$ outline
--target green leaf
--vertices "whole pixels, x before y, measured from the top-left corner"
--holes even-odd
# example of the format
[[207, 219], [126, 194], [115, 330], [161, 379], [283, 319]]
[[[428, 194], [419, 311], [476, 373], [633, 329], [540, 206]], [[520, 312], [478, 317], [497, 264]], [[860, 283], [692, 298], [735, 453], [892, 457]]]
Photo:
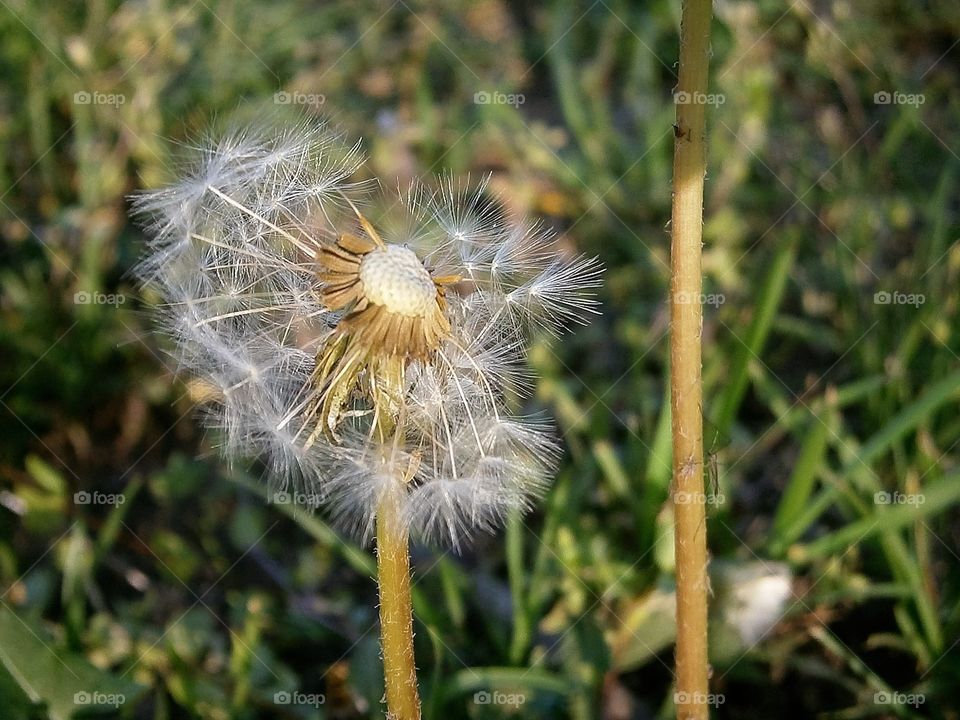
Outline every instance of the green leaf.
[[777, 509], [773, 525], [773, 534], [777, 537], [782, 537], [791, 520], [799, 515], [807, 505], [815, 486], [816, 480], [826, 454], [829, 426], [827, 421], [812, 414], [809, 429], [803, 443], [802, 449]]
[[453, 696], [486, 690], [498, 690], [504, 692], [514, 692], [525, 689], [543, 691], [562, 695], [566, 695], [573, 689], [569, 681], [560, 676], [544, 671], [532, 669], [504, 667], [474, 667], [461, 670], [452, 677], [447, 687], [448, 695]]
[[[0, 609], [0, 660], [5, 671], [33, 704], [45, 703], [50, 720], [69, 720], [81, 711], [85, 714], [99, 711], [115, 713], [118, 706], [133, 702], [145, 689], [130, 681], [114, 677], [94, 667], [83, 656], [63, 651], [55, 647], [54, 642], [40, 625], [21, 617], [4, 605]], [[0, 681], [0, 690], [4, 690], [11, 684]]]
[[676, 603], [674, 588], [671, 583], [663, 582], [655, 586], [647, 593], [637, 598], [617, 612], [622, 618], [615, 633], [611, 638], [612, 664], [615, 671], [619, 674], [630, 672], [650, 662], [675, 641], [676, 635], [675, 609]]
[[858, 451], [855, 456], [848, 464], [846, 471], [851, 472], [863, 466], [868, 466], [883, 455], [898, 441], [912, 432], [943, 405], [952, 401], [960, 390], [960, 369], [928, 386], [920, 397], [885, 423], [881, 431], [872, 436]]
[[49, 493], [55, 495], [62, 496], [66, 494], [67, 485], [60, 472], [51, 465], [37, 456], [31, 455], [26, 458], [25, 463], [25, 468], [32, 478], [43, 488]]
[[[870, 466], [890, 450], [896, 442], [906, 437], [943, 406], [951, 401], [960, 389], [960, 371], [956, 371], [929, 386], [922, 395], [887, 421], [879, 432], [875, 434], [845, 462], [840, 475], [840, 481], [851, 479], [858, 482], [862, 488], [872, 492], [880, 491], [881, 487]], [[778, 552], [783, 550], [786, 544], [798, 538], [835, 502], [845, 485], [841, 482], [825, 488], [815, 496], [793, 518], [777, 516], [780, 521], [777, 546]]]
[[7, 671], [0, 666], [0, 707], [3, 707], [5, 720], [45, 720], [46, 715], [43, 707], [33, 703], [16, 681]]
[[744, 339], [736, 343], [736, 353], [732, 362], [721, 395], [716, 402], [718, 409], [713, 421], [721, 437], [727, 437], [747, 389], [749, 378], [749, 367], [752, 360], [760, 357], [769, 334], [777, 311], [783, 298], [788, 278], [795, 259], [797, 242], [795, 237], [780, 246], [771, 262], [769, 271], [764, 280], [755, 304], [755, 313]]
[[[914, 501], [895, 504], [879, 504], [876, 512], [860, 519], [807, 545], [795, 548], [797, 560], [804, 561], [814, 558], [832, 555], [882, 532], [888, 532], [906, 527], [918, 521], [943, 511], [960, 502], [960, 472], [955, 472], [946, 476], [938, 482], [925, 487], [916, 497]], [[884, 493], [888, 497], [892, 497], [889, 493]]]

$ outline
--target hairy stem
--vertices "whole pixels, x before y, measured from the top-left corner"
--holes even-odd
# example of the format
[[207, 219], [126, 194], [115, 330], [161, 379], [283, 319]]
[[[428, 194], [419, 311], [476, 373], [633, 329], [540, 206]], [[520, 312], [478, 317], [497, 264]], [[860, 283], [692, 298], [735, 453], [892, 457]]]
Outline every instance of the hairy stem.
[[708, 71], [711, 0], [684, 0], [682, 9], [677, 114], [675, 141], [671, 260], [672, 266], [671, 305], [671, 386], [677, 602], [676, 693], [677, 718], [699, 720], [708, 718], [707, 601], [708, 592], [702, 424], [701, 347], [702, 307], [701, 257], [703, 189], [706, 166], [705, 141], [705, 105]]
[[[386, 492], [379, 502], [376, 518], [377, 556], [382, 650], [385, 676], [385, 691], [388, 720], [419, 720], [422, 714], [418, 692], [413, 639], [411, 585], [408, 530], [400, 518], [398, 497], [407, 478], [397, 477], [394, 491]], [[374, 396], [378, 408], [376, 428], [386, 453], [398, 430], [398, 419], [395, 415], [396, 398], [403, 384], [403, 365], [398, 359], [378, 364], [375, 374], [376, 380]]]
[[391, 720], [420, 720], [420, 709], [414, 655], [412, 619], [411, 587], [407, 531], [397, 517], [397, 506], [394, 498], [386, 497], [380, 504], [377, 514], [377, 555], [380, 607], [381, 634], [388, 716]]

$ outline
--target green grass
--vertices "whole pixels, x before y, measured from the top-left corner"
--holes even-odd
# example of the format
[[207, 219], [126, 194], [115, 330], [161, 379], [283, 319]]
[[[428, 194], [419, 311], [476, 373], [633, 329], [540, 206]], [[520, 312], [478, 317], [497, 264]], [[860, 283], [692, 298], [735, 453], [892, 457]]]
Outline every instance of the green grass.
[[[530, 409], [547, 408], [557, 419], [568, 451], [554, 487], [537, 511], [458, 556], [414, 548], [417, 657], [427, 718], [670, 718], [673, 623], [667, 344], [668, 230], [678, 3], [408, 4], [275, 2], [38, 4], [15, 0], [0, 9], [0, 416], [0, 705], [11, 719], [72, 716], [75, 692], [124, 694], [125, 702], [105, 716], [170, 718], [381, 717], [373, 555], [332, 531], [326, 517], [268, 503], [260, 466], [230, 467], [218, 461], [193, 412], [190, 389], [168, 369], [143, 297], [127, 277], [143, 239], [127, 216], [127, 193], [169, 180], [179, 142], [238, 113], [272, 112], [278, 90], [324, 96], [318, 108], [364, 142], [378, 177], [490, 172], [511, 206], [543, 216], [573, 247], [601, 255], [607, 267], [602, 318], [562, 345], [536, 344], [531, 355], [541, 377]], [[704, 325], [705, 439], [716, 462], [721, 503], [708, 507], [707, 535], [714, 560], [713, 691], [724, 697], [715, 717], [960, 717], [954, 685], [960, 669], [960, 477], [960, 292], [958, 172], [960, 13], [947, 2], [913, 6], [855, 1], [835, 4], [726, 3], [716, 6], [711, 83], [725, 101], [710, 110], [704, 261], [706, 305]], [[745, 640], [730, 621], [752, 579], [790, 572], [793, 593], [759, 642]], [[922, 105], [874, 103], [880, 91], [924, 94]], [[482, 91], [523, 94], [518, 106], [473, 103]], [[275, 703], [277, 692], [326, 695], [320, 706]], [[123, 494], [122, 505], [79, 504], [75, 492]], [[123, 294], [122, 305], [74, 303], [83, 293]], [[923, 296], [923, 303], [876, 303], [881, 292]], [[481, 692], [500, 693], [505, 705], [475, 702]], [[97, 93], [102, 102], [78, 104], [77, 92]], [[915, 702], [878, 703], [876, 693]], [[877, 503], [877, 492], [905, 502]]]

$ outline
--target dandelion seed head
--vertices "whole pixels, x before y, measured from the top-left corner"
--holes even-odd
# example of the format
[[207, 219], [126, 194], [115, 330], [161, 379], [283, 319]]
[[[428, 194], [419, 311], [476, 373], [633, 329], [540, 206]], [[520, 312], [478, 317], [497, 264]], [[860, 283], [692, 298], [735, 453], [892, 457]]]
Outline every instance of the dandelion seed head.
[[158, 310], [179, 371], [202, 382], [212, 400], [206, 415], [223, 453], [231, 458], [259, 457], [277, 488], [294, 488], [328, 510], [337, 524], [361, 539], [371, 536], [379, 509], [388, 501], [414, 536], [458, 548], [474, 534], [496, 530], [510, 511], [528, 511], [549, 485], [559, 453], [554, 430], [547, 421], [516, 414], [517, 403], [530, 394], [532, 375], [525, 361], [527, 338], [537, 331], [557, 335], [598, 311], [592, 292], [601, 282], [600, 262], [568, 251], [555, 235], [538, 225], [509, 217], [482, 181], [475, 185], [446, 177], [433, 190], [420, 182], [371, 204], [365, 185], [354, 180], [363, 162], [359, 147], [322, 125], [305, 122], [286, 127], [267, 125], [240, 128], [199, 144], [176, 184], [137, 196], [133, 209], [146, 218], [148, 248], [138, 272], [165, 300]]

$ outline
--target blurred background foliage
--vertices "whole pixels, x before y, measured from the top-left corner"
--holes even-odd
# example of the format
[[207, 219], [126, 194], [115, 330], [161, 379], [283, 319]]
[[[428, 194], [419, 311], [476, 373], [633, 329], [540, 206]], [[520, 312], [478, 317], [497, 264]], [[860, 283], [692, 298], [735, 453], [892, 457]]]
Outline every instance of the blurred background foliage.
[[[668, 718], [672, 711], [672, 557], [667, 343], [668, 227], [679, 2], [500, 2], [106, 1], [38, 3], [7, 0], [0, 9], [0, 417], [0, 713], [7, 718], [382, 718], [373, 556], [291, 505], [269, 504], [259, 466], [231, 467], [217, 460], [196, 421], [191, 390], [168, 368], [140, 292], [127, 276], [143, 240], [127, 216], [129, 192], [171, 179], [179, 144], [237, 112], [275, 112], [284, 103], [330, 117], [364, 142], [375, 175], [401, 180], [433, 172], [489, 173], [511, 209], [538, 214], [582, 251], [601, 255], [607, 267], [603, 317], [561, 346], [538, 343], [531, 354], [541, 376], [534, 402], [556, 415], [569, 450], [553, 490], [537, 512], [459, 556], [415, 547], [417, 650], [427, 718]], [[960, 717], [955, 682], [960, 673], [960, 413], [958, 131], [960, 127], [960, 8], [953, 2], [718, 0], [715, 6], [705, 237], [704, 379], [715, 619], [712, 652], [715, 717]]]

